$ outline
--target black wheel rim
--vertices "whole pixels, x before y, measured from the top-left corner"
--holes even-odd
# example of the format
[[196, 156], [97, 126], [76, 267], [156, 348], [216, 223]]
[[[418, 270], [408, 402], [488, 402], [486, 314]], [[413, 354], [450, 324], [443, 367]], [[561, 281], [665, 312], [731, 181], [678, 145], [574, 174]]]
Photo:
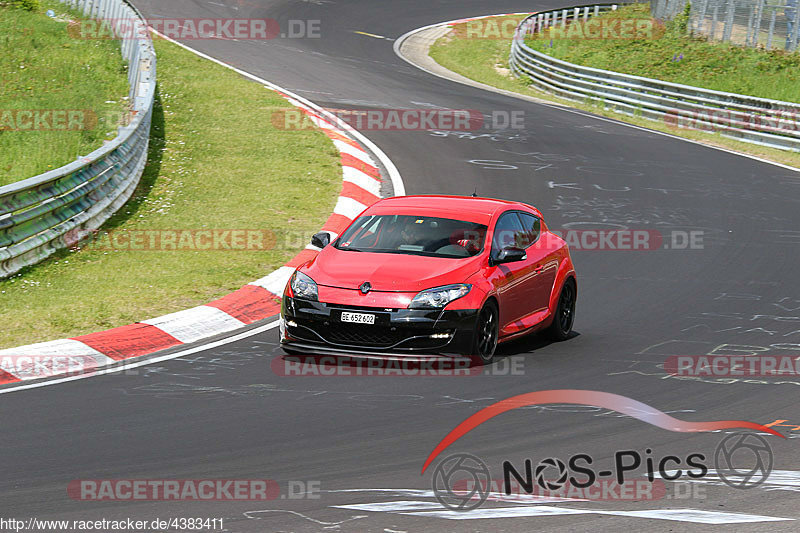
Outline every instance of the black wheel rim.
[[569, 332], [571, 329], [574, 316], [575, 298], [575, 293], [574, 288], [571, 283], [566, 283], [562, 291], [558, 318], [561, 331], [565, 334]]
[[480, 316], [481, 318], [478, 325], [478, 349], [480, 357], [484, 360], [489, 360], [493, 356], [497, 341], [497, 318], [494, 309], [490, 307], [486, 307], [482, 311]]

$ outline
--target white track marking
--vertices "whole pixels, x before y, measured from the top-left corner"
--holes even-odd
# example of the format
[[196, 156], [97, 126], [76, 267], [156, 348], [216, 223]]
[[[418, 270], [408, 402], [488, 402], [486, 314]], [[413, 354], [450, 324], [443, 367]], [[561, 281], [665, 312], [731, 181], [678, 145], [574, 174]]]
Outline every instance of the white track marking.
[[244, 327], [244, 323], [221, 310], [213, 307], [203, 305], [193, 308], [180, 311], [148, 320], [142, 321], [142, 323], [151, 325], [169, 334], [183, 343], [191, 343], [213, 335], [223, 333]]
[[730, 513], [689, 509], [656, 509], [654, 510], [632, 511], [603, 511], [599, 513], [601, 514], [628, 517], [634, 517], [666, 520], [686, 522], [708, 524], [726, 524], [782, 521], [795, 520], [790, 518], [782, 518], [740, 513]]
[[[484, 507], [467, 511], [453, 511], [445, 508], [432, 499], [436, 496], [431, 490], [407, 489], [341, 489], [323, 491], [333, 493], [377, 493], [387, 496], [403, 496], [417, 499], [409, 499], [381, 502], [334, 505], [333, 508], [371, 512], [383, 512], [423, 518], [436, 518], [452, 520], [511, 519], [519, 518], [576, 515], [603, 515], [627, 518], [641, 518], [705, 524], [730, 524], [787, 521], [794, 521], [795, 519], [752, 514], [710, 511], [695, 509], [673, 509], [609, 510], [570, 506], [566, 507], [545, 504], [558, 503], [585, 502], [589, 500], [554, 499], [542, 498], [535, 501], [517, 499], [518, 505], [501, 507]], [[490, 496], [505, 496], [498, 493], [490, 493]], [[489, 500], [498, 501], [503, 499], [490, 497]], [[510, 504], [512, 499], [503, 501]]]
[[442, 509], [442, 505], [437, 502], [431, 501], [407, 500], [384, 502], [361, 504], [337, 505], [333, 507], [351, 510], [391, 512], [395, 512], [415, 510]]
[[522, 506], [491, 508], [482, 508], [469, 511], [455, 511], [444, 509], [440, 509], [435, 511], [405, 512], [399, 514], [423, 517], [441, 518], [453, 520], [473, 520], [482, 519], [503, 518], [507, 519], [511, 518], [564, 515], [592, 514], [594, 511], [558, 507], [543, 505], [538, 505], [534, 506]]
[[389, 175], [396, 196], [402, 196], [406, 194], [404, 185], [401, 175], [392, 161], [381, 149], [365, 136], [331, 113], [314, 103], [299, 95], [254, 75], [223, 62], [213, 57], [196, 50], [159, 33], [155, 32], [161, 37], [195, 54], [232, 70], [243, 76], [262, 84], [269, 88], [283, 93], [313, 109], [326, 117], [343, 130], [347, 131], [359, 142], [370, 150], [379, 160]]
[[147, 365], [161, 362], [212, 349], [256, 335], [278, 327], [279, 321], [272, 322], [245, 332], [223, 339], [174, 353], [142, 360], [131, 361], [118, 366], [107, 368], [83, 375], [65, 377], [41, 382], [22, 385], [6, 388], [0, 388], [0, 394], [5, 394], [17, 391], [32, 389], [89, 378], [97, 376], [121, 372]]

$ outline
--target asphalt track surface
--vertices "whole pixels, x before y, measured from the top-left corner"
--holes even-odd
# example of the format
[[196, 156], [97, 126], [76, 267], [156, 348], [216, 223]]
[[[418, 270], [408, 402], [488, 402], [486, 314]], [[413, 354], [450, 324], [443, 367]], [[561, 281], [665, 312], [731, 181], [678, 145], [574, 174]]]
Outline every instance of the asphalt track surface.
[[[690, 421], [738, 419], [766, 423], [779, 419], [800, 424], [797, 408], [800, 379], [676, 379], [658, 367], [670, 355], [757, 352], [797, 356], [800, 340], [800, 284], [797, 277], [800, 176], [792, 171], [691, 143], [449, 82], [416, 69], [393, 54], [392, 41], [353, 33], [358, 30], [393, 39], [414, 28], [461, 17], [555, 7], [557, 3], [470, 0], [219, 2], [138, 0], [135, 4], [149, 17], [265, 17], [322, 21], [320, 39], [276, 39], [268, 42], [201, 40], [187, 44], [332, 108], [385, 108], [430, 107], [524, 112], [524, 130], [485, 130], [471, 136], [430, 132], [364, 132], [398, 165], [408, 193], [478, 194], [528, 202], [539, 207], [552, 227], [625, 227], [663, 231], [704, 231], [703, 249], [642, 251], [573, 251], [580, 287], [574, 339], [550, 345], [534, 337], [502, 347], [500, 362], [476, 377], [280, 377], [270, 366], [280, 354], [276, 329], [218, 348], [116, 374], [2, 395], [0, 507], [3, 516], [67, 519], [200, 517], [225, 519], [226, 531], [528, 531], [539, 529], [616, 531], [625, 528], [716, 530], [797, 530], [797, 521], [712, 525], [610, 513], [684, 508], [799, 519], [797, 490], [777, 490], [769, 483], [746, 491], [722, 485], [701, 485], [705, 498], [569, 503], [554, 506], [603, 512], [458, 520], [334, 506], [420, 499], [412, 494], [379, 492], [367, 489], [431, 489], [431, 471], [419, 474], [425, 458], [449, 431], [480, 408], [512, 395], [547, 389], [591, 389], [624, 395]], [[722, 433], [673, 433], [602, 408], [547, 406], [512, 411], [485, 423], [443, 453], [468, 452], [483, 458], [497, 479], [504, 459], [513, 463], [586, 453], [606, 468], [617, 450], [653, 450], [653, 455], [713, 454]], [[270, 502], [90, 502], [70, 500], [65, 489], [72, 479], [274, 479], [286, 497], [289, 481], [320, 483], [316, 499], [281, 498]], [[769, 437], [778, 470], [800, 471], [799, 440]], [[509, 506], [489, 501], [485, 508]], [[513, 376], [504, 370], [518, 364]]]

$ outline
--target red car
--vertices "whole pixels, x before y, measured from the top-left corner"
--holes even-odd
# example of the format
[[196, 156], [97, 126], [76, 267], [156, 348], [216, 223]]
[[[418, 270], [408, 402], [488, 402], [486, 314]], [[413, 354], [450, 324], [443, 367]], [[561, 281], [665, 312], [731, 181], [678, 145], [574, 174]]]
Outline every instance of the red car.
[[316, 258], [299, 267], [285, 288], [280, 325], [282, 347], [289, 354], [395, 355], [400, 354], [465, 354], [489, 364], [499, 343], [535, 331], [545, 330], [554, 340], [566, 340], [572, 329], [577, 292], [574, 268], [566, 242], [548, 230], [538, 210], [524, 203], [483, 198], [448, 196], [407, 196], [382, 199], [368, 208], [331, 244], [328, 232], [315, 234], [311, 243], [322, 249]]

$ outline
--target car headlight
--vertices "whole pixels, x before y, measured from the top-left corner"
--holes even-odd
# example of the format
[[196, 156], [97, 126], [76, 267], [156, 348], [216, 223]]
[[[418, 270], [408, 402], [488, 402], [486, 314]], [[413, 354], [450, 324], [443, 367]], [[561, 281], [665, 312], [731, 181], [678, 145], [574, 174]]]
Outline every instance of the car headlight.
[[296, 270], [291, 279], [290, 285], [295, 298], [314, 301], [318, 301], [318, 287], [315, 281], [307, 275]]
[[472, 286], [468, 284], [456, 284], [428, 289], [420, 292], [411, 301], [409, 308], [414, 309], [438, 309], [442, 308], [451, 302], [468, 294]]

